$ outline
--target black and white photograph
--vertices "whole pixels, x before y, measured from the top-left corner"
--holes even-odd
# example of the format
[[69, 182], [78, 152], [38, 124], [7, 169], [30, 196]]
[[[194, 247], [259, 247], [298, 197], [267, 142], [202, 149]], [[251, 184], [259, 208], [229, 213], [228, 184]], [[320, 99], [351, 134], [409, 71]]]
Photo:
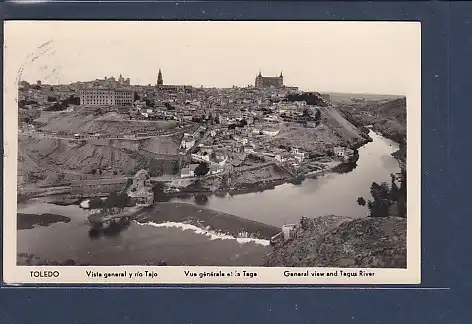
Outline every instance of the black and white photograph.
[[148, 266], [158, 270], [168, 267], [219, 267], [242, 267], [246, 269], [285, 268], [284, 277], [303, 276], [302, 268], [385, 269], [420, 269], [420, 26], [413, 23], [373, 22], [170, 22], [25, 21], [5, 23], [5, 99], [5, 134], [4, 147], [12, 163], [5, 165], [5, 200], [10, 212], [4, 214], [6, 248], [16, 261], [11, 267], [43, 267]]

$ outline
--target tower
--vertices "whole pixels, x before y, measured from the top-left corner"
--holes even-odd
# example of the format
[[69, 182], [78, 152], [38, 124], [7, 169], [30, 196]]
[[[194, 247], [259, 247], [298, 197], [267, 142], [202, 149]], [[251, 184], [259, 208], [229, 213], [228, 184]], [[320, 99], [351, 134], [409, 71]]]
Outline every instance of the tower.
[[283, 75], [282, 70], [279, 77], [279, 85], [277, 86], [282, 87], [283, 87], [284, 83], [283, 82]]
[[160, 68], [158, 74], [157, 85], [158, 87], [163, 85], [163, 81], [161, 69]]
[[261, 72], [259, 69], [259, 73], [256, 77], [255, 82], [255, 87], [263, 87], [263, 78], [261, 74]]

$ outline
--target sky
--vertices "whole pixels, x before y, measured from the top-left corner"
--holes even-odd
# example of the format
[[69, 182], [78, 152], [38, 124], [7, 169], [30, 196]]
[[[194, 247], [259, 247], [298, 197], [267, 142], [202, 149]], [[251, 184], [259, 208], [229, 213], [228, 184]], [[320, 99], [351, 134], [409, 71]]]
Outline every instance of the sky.
[[139, 22], [23, 21], [6, 21], [5, 26], [5, 48], [4, 65], [7, 78], [32, 82], [40, 80], [44, 83], [55, 84], [94, 80], [100, 78], [122, 75], [131, 79], [131, 84], [155, 84], [159, 68], [162, 69], [164, 84], [185, 84], [208, 87], [252, 86], [260, 69], [263, 76], [277, 76], [283, 71], [285, 84], [308, 91], [407, 95], [409, 91], [420, 82], [420, 24], [400, 22]]

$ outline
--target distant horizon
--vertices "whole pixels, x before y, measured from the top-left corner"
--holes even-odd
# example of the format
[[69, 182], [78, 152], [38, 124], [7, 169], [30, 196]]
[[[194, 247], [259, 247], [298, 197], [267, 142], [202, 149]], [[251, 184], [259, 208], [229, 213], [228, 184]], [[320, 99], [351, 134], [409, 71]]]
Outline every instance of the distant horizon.
[[[357, 95], [380, 96], [401, 97], [405, 97], [405, 95], [398, 94], [384, 93], [378, 93], [356, 92], [345, 92], [326, 90], [305, 90], [293, 85], [284, 85], [287, 87], [297, 87], [300, 91], [305, 92], [317, 92], [322, 94], [343, 95]], [[84, 80], [80, 80], [67, 83], [59, 83], [55, 84], [51, 83], [43, 83], [42, 80], [31, 81], [25, 80], [19, 80], [24, 81], [31, 85], [36, 85], [37, 81], [41, 81], [41, 85], [60, 86], [68, 85], [76, 83], [82, 83], [93, 82], [97, 80], [104, 80], [104, 78], [95, 78], [95, 79], [83, 81]], [[156, 84], [133, 84], [130, 77], [130, 86], [137, 86], [146, 87], [150, 86], [152, 87], [156, 87]], [[234, 86], [227, 87], [211, 87], [203, 86], [203, 89], [231, 89]], [[183, 84], [175, 84], [178, 85], [187, 86], [191, 86], [198, 89], [202, 87], [202, 85], [194, 85], [182, 83]], [[245, 86], [235, 85], [234, 87], [243, 88], [253, 87], [255, 86], [250, 84]], [[113, 77], [117, 80], [119, 76], [119, 73], [117, 78], [114, 74], [107, 78]], [[127, 75], [122, 78], [126, 79]], [[163, 85], [166, 85], [165, 81]], [[261, 75], [265, 76], [264, 74]]]
[[215, 22], [145, 21], [141, 22], [99, 21], [6, 21], [4, 28], [5, 57], [8, 62], [5, 66], [19, 78], [26, 80], [39, 80], [50, 85], [71, 83], [75, 80], [93, 80], [119, 72], [137, 85], [155, 85], [159, 68], [163, 72], [164, 84], [185, 84], [197, 87], [218, 88], [244, 87], [254, 84], [254, 79], [260, 70], [264, 76], [279, 76], [282, 70], [285, 85], [297, 87], [303, 91], [405, 95], [417, 84], [420, 67], [420, 24], [411, 22]]

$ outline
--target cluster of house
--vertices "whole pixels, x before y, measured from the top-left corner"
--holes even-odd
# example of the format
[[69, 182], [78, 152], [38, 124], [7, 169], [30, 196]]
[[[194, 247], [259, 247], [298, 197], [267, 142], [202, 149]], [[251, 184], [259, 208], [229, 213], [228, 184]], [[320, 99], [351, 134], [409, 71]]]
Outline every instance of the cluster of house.
[[[244, 161], [249, 154], [261, 157], [263, 161], [274, 161], [292, 167], [296, 168], [303, 164], [309, 157], [309, 152], [299, 147], [275, 147], [272, 143], [272, 137], [277, 135], [279, 130], [274, 127], [274, 131], [260, 131], [257, 125], [250, 125], [229, 129], [220, 125], [219, 127], [212, 128], [208, 137], [202, 143], [195, 147], [198, 136], [198, 131], [194, 134], [185, 134], [182, 139], [181, 144], [181, 148], [187, 152], [192, 148], [194, 148], [190, 156], [193, 163], [182, 169], [181, 176], [183, 178], [195, 177], [195, 168], [204, 161], [210, 168], [209, 174], [213, 175], [223, 172], [226, 166], [231, 167], [239, 167]], [[347, 162], [354, 156], [354, 151], [347, 147], [337, 146], [333, 148], [334, 155]]]
[[213, 128], [209, 132], [209, 136], [202, 141], [203, 142], [195, 147], [197, 134], [185, 134], [182, 139], [181, 143], [181, 147], [187, 151], [192, 148], [195, 148], [190, 155], [193, 163], [182, 169], [181, 177], [186, 178], [195, 176], [194, 170], [201, 162], [206, 163], [209, 167], [209, 174], [213, 175], [223, 172], [226, 167], [239, 167], [245, 160], [248, 155], [252, 155], [261, 157], [261, 161], [273, 160], [276, 162], [289, 164], [293, 166], [298, 166], [308, 157], [308, 153], [297, 147], [287, 149], [283, 149], [273, 146], [271, 139], [279, 133], [279, 129], [262, 131], [257, 126], [251, 125], [231, 129], [221, 126]]
[[51, 104], [51, 103], [60, 101], [68, 98], [72, 96], [77, 96], [78, 92], [71, 88], [65, 85], [57, 85], [53, 86], [47, 85], [43, 85], [40, 80], [35, 84], [31, 84], [25, 81], [20, 81], [18, 85], [18, 102], [26, 102], [26, 108], [43, 108]]

